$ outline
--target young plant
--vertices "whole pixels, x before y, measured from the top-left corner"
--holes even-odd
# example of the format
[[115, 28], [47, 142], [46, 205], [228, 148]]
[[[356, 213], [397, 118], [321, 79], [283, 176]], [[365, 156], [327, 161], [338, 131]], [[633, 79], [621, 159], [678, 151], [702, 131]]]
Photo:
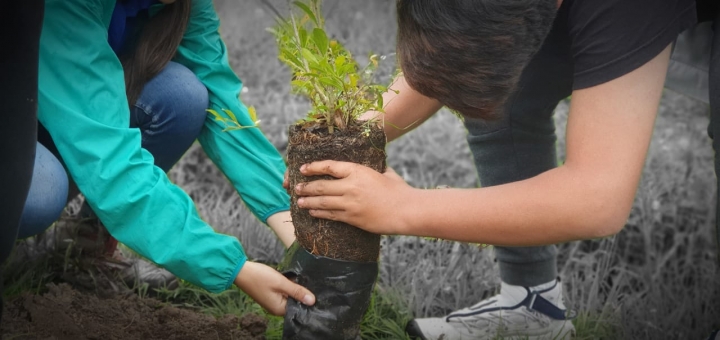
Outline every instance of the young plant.
[[279, 51], [279, 59], [291, 68], [293, 76], [291, 83], [293, 92], [305, 96], [310, 100], [311, 108], [304, 120], [310, 123], [316, 123], [327, 127], [328, 133], [332, 134], [336, 129], [343, 130], [367, 111], [382, 111], [383, 103], [382, 94], [387, 91], [387, 86], [372, 84], [373, 76], [378, 66], [378, 61], [385, 58], [373, 54], [369, 56], [369, 63], [361, 68], [349, 52], [336, 40], [329, 38], [324, 28], [325, 21], [321, 11], [321, 0], [310, 0], [305, 2], [295, 1], [291, 4], [296, 10], [291, 12], [288, 19], [278, 18], [278, 25], [269, 31], [275, 36]]
[[[330, 176], [304, 176], [299, 170], [302, 165], [316, 161], [331, 160], [361, 164], [381, 173], [386, 171], [385, 152], [386, 137], [382, 127], [372, 121], [359, 121], [360, 116], [369, 111], [382, 111], [385, 86], [373, 84], [373, 75], [381, 58], [371, 54], [367, 66], [361, 68], [349, 52], [338, 41], [329, 38], [325, 30], [320, 0], [292, 1], [289, 18], [279, 18], [278, 23], [271, 31], [276, 39], [280, 60], [289, 66], [292, 72], [291, 91], [309, 98], [311, 107], [305, 118], [289, 127], [287, 156], [289, 187], [319, 179], [332, 180]], [[298, 281], [319, 296], [313, 308], [304, 307], [293, 300], [288, 301], [283, 334], [283, 339], [354, 339], [359, 335], [362, 317], [368, 307], [378, 271], [380, 236], [338, 221], [315, 218], [296, 204], [299, 198], [295, 191], [291, 191], [291, 214], [297, 242], [286, 254], [282, 267], [283, 271], [294, 273]]]

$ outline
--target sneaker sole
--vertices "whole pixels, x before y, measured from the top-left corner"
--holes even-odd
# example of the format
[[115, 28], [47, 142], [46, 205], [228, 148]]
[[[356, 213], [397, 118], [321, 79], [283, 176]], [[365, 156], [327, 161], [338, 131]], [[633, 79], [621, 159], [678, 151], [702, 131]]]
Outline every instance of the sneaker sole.
[[[500, 335], [502, 339], [511, 339], [534, 340], [545, 340], [568, 339], [574, 338], [575, 334], [575, 329], [571, 322], [569, 329], [564, 329], [564, 326], [558, 330], [554, 330], [541, 334], [527, 335], [529, 334], [508, 334]], [[412, 320], [407, 323], [405, 330], [409, 337], [414, 340], [436, 340], [434, 339], [428, 339], [423, 333], [415, 320]], [[442, 339], [445, 336], [441, 336]]]

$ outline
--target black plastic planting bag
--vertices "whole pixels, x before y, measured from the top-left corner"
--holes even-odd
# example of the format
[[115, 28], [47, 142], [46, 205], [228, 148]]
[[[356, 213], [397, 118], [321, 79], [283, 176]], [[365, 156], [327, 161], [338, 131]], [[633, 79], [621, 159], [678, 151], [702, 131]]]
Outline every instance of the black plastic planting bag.
[[364, 263], [338, 260], [311, 254], [296, 242], [289, 249], [279, 269], [284, 275], [310, 290], [316, 297], [316, 302], [314, 306], [307, 306], [289, 297], [284, 322], [283, 339], [288, 340], [305, 339], [309, 340], [332, 339], [354, 340], [359, 338], [360, 322], [369, 305], [371, 296], [378, 273], [378, 262]]

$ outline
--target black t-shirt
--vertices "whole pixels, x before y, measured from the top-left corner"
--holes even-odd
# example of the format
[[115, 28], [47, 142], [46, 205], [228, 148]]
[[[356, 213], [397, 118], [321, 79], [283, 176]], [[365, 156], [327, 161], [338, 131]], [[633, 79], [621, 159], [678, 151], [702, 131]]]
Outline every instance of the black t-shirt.
[[573, 89], [581, 89], [594, 86], [612, 80], [630, 72], [641, 66], [656, 56], [677, 38], [679, 33], [697, 24], [696, 0], [564, 0], [559, 10], [555, 25], [561, 25], [566, 36], [573, 65]]

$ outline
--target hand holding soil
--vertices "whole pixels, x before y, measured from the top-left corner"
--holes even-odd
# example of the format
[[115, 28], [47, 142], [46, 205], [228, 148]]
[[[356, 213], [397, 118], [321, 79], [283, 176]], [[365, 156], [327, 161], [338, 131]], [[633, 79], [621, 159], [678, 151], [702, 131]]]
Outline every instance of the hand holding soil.
[[398, 175], [390, 167], [383, 175], [369, 168], [355, 163], [331, 161], [321, 161], [303, 165], [300, 170], [303, 176], [330, 175], [338, 180], [318, 180], [297, 185], [295, 189], [296, 193], [303, 197], [298, 200], [298, 207], [310, 210], [310, 214], [314, 217], [344, 222], [375, 234], [402, 234], [405, 229], [403, 215], [403, 210], [412, 205], [403, 204], [408, 197], [412, 197], [412, 188]]
[[255, 262], [247, 261], [240, 271], [235, 280], [235, 284], [246, 293], [271, 314], [281, 316], [285, 314], [288, 296], [305, 304], [310, 306], [315, 303], [315, 296], [307, 289], [291, 281], [271, 267]]

